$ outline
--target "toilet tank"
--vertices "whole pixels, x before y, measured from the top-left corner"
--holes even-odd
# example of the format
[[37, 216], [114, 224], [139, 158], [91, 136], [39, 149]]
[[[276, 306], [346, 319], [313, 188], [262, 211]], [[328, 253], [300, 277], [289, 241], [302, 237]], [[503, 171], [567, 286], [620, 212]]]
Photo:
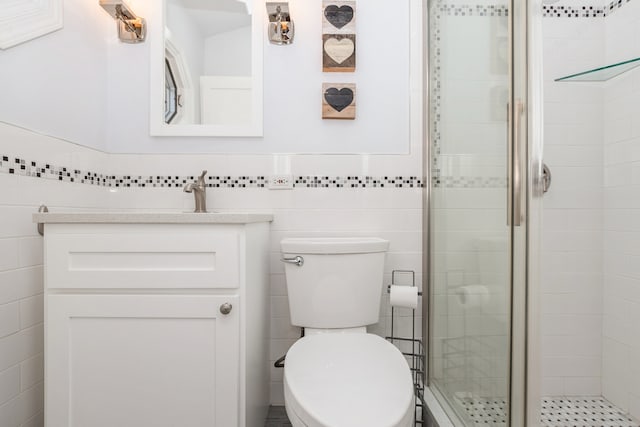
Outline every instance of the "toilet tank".
[[382, 292], [385, 255], [390, 243], [386, 240], [368, 237], [357, 238], [289, 238], [281, 240], [281, 249], [284, 259], [302, 257], [303, 263], [299, 266], [290, 262], [284, 262], [292, 325], [323, 329], [361, 327], [379, 322], [380, 302]]

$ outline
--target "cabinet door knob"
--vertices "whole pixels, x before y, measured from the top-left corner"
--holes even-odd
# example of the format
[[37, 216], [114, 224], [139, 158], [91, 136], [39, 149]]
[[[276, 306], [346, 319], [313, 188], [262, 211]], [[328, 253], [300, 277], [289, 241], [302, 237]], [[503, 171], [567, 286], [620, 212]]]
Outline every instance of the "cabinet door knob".
[[232, 309], [232, 305], [228, 303], [225, 303], [220, 306], [220, 312], [224, 315], [226, 315], [230, 313]]

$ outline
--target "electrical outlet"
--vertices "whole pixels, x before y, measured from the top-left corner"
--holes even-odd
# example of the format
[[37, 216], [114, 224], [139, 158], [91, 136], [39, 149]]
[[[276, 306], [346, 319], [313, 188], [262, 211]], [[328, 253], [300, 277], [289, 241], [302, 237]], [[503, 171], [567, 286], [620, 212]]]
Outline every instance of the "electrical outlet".
[[269, 178], [268, 187], [270, 189], [275, 189], [279, 190], [284, 189], [293, 189], [293, 175], [274, 175]]

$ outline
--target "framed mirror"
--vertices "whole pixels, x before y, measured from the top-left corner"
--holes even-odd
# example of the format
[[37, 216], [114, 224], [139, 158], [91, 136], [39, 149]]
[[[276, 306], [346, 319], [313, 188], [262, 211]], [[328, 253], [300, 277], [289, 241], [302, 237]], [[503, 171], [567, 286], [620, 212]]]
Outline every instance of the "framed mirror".
[[261, 3], [250, 0], [162, 0], [161, 13], [149, 22], [149, 38], [151, 46], [150, 77], [150, 134], [156, 136], [263, 136], [263, 47], [262, 8], [256, 7]]

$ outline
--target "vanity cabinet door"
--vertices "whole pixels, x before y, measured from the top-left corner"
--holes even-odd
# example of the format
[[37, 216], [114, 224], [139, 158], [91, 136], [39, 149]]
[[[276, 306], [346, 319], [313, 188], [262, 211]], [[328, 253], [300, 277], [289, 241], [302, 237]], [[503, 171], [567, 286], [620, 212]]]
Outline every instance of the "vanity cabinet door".
[[[212, 427], [232, 427], [238, 425], [240, 340], [239, 335], [240, 314], [237, 295], [48, 295], [46, 313], [46, 427]], [[222, 314], [220, 308], [224, 303], [234, 306], [228, 314]]]

